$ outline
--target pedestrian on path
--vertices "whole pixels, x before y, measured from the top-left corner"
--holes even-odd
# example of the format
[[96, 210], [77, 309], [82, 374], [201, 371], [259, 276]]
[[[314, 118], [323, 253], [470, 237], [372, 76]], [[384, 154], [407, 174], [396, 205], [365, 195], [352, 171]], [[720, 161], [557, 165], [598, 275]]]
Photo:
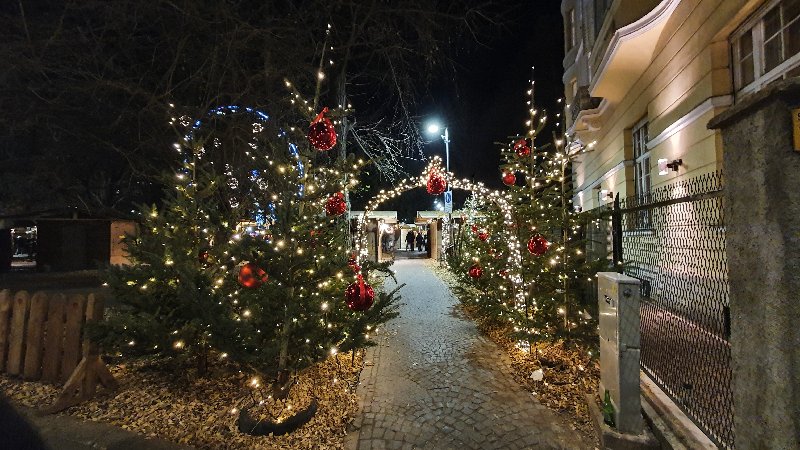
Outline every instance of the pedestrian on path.
[[409, 230], [407, 234], [405, 239], [406, 243], [406, 249], [407, 251], [411, 250], [412, 251], [414, 250], [415, 238], [415, 233], [413, 230]]
[[417, 250], [420, 251], [420, 252], [424, 250], [424, 238], [422, 235], [422, 233], [418, 233], [416, 237], [416, 242]]

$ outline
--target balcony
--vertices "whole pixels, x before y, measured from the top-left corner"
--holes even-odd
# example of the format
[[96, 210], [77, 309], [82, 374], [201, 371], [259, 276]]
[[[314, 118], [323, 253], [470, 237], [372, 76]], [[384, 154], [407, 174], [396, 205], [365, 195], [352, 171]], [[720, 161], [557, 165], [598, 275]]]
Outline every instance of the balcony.
[[588, 86], [582, 86], [577, 88], [577, 93], [570, 106], [570, 111], [572, 122], [575, 123], [578, 119], [579, 114], [583, 111], [588, 110], [593, 110], [598, 108], [602, 100], [602, 98], [590, 96]]
[[[651, 63], [655, 55], [655, 50], [667, 22], [681, 0], [663, 0], [648, 11], [633, 11], [623, 5], [618, 6], [613, 13], [606, 17], [601, 36], [595, 43], [593, 54], [600, 58], [592, 65], [594, 75], [589, 90], [590, 96], [606, 98], [610, 103], [619, 103]], [[640, 2], [629, 5], [633, 7], [643, 8], [648, 2]], [[616, 29], [617, 24], [627, 24]]]

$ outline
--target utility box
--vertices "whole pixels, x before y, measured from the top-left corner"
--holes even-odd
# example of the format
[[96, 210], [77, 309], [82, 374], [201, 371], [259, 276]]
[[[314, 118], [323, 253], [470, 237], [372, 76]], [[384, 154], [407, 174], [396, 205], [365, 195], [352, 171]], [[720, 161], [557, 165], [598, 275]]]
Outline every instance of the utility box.
[[601, 374], [600, 387], [600, 398], [603, 399], [607, 389], [614, 408], [617, 431], [630, 434], [641, 434], [643, 430], [643, 422], [641, 412], [640, 387], [640, 280], [614, 272], [600, 272], [598, 276], [599, 325]]

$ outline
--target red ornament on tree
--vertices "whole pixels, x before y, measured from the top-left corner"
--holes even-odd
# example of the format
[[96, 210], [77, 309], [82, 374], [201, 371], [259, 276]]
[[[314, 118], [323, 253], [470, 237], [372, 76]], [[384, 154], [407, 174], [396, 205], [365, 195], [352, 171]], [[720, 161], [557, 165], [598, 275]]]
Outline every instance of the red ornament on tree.
[[326, 214], [329, 216], [337, 216], [342, 214], [347, 211], [347, 206], [344, 197], [343, 193], [337, 192], [328, 198], [325, 205]]
[[469, 268], [468, 273], [469, 276], [475, 279], [479, 278], [482, 276], [483, 272], [482, 268], [477, 264], [474, 264]]
[[505, 172], [502, 177], [502, 180], [505, 185], [510, 186], [514, 185], [516, 182], [516, 177], [514, 173], [512, 172]]
[[487, 241], [489, 237], [489, 235], [487, 232], [483, 231], [478, 233], [478, 238], [482, 241]]
[[508, 273], [508, 271], [504, 269], [502, 269], [498, 271], [498, 275], [503, 278], [507, 277]]
[[548, 250], [550, 243], [542, 236], [538, 234], [532, 237], [531, 237], [527, 244], [527, 247], [530, 253], [537, 256], [542, 256]]
[[325, 151], [329, 150], [335, 146], [337, 139], [335, 128], [330, 119], [324, 116], [328, 112], [328, 108], [326, 107], [322, 109], [322, 110], [311, 123], [307, 136], [308, 139], [312, 146], [318, 150]]
[[348, 286], [345, 291], [345, 297], [348, 308], [355, 311], [364, 311], [370, 308], [374, 301], [374, 290], [369, 284], [365, 283], [362, 276], [358, 275], [358, 280]]
[[531, 150], [527, 143], [527, 139], [520, 139], [515, 142], [513, 149], [519, 156], [523, 157], [530, 156]]
[[479, 228], [478, 227], [477, 225], [472, 225], [471, 227], [471, 231], [474, 233], [478, 233]]
[[268, 276], [265, 271], [253, 263], [246, 263], [239, 269], [238, 279], [239, 283], [245, 287], [250, 288], [257, 288], [259, 287], [268, 280]]
[[202, 264], [207, 264], [210, 256], [209, 252], [207, 250], [203, 250], [202, 252], [201, 250], [198, 256], [198, 261]]
[[427, 192], [432, 195], [439, 195], [446, 191], [447, 184], [446, 179], [442, 174], [435, 170], [432, 170], [429, 174], [427, 182]]

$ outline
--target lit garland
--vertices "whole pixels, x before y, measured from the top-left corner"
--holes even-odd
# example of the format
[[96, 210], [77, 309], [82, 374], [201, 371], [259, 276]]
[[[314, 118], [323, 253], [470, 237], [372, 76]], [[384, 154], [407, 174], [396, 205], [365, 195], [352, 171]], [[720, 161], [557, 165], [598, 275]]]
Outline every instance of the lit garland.
[[[434, 156], [420, 176], [406, 179], [398, 183], [391, 190], [382, 190], [366, 204], [364, 214], [359, 221], [359, 235], [357, 241], [357, 252], [361, 259], [365, 259], [368, 255], [366, 232], [366, 220], [370, 212], [375, 211], [384, 202], [398, 196], [407, 191], [417, 188], [425, 188], [429, 174], [433, 171], [443, 174], [452, 188], [470, 191], [476, 196], [496, 205], [502, 212], [506, 227], [510, 228], [514, 226], [513, 209], [504, 192], [489, 189], [482, 183], [473, 183], [467, 179], [459, 180], [455, 178], [451, 172], [446, 172], [442, 167], [440, 156]], [[508, 276], [514, 287], [515, 302], [517, 310], [524, 310], [525, 296], [521, 271], [522, 259], [521, 246], [515, 234], [510, 232], [508, 242], [509, 255], [508, 260], [510, 269]], [[448, 222], [442, 232], [443, 246], [447, 246], [448, 227], [452, 225]]]

